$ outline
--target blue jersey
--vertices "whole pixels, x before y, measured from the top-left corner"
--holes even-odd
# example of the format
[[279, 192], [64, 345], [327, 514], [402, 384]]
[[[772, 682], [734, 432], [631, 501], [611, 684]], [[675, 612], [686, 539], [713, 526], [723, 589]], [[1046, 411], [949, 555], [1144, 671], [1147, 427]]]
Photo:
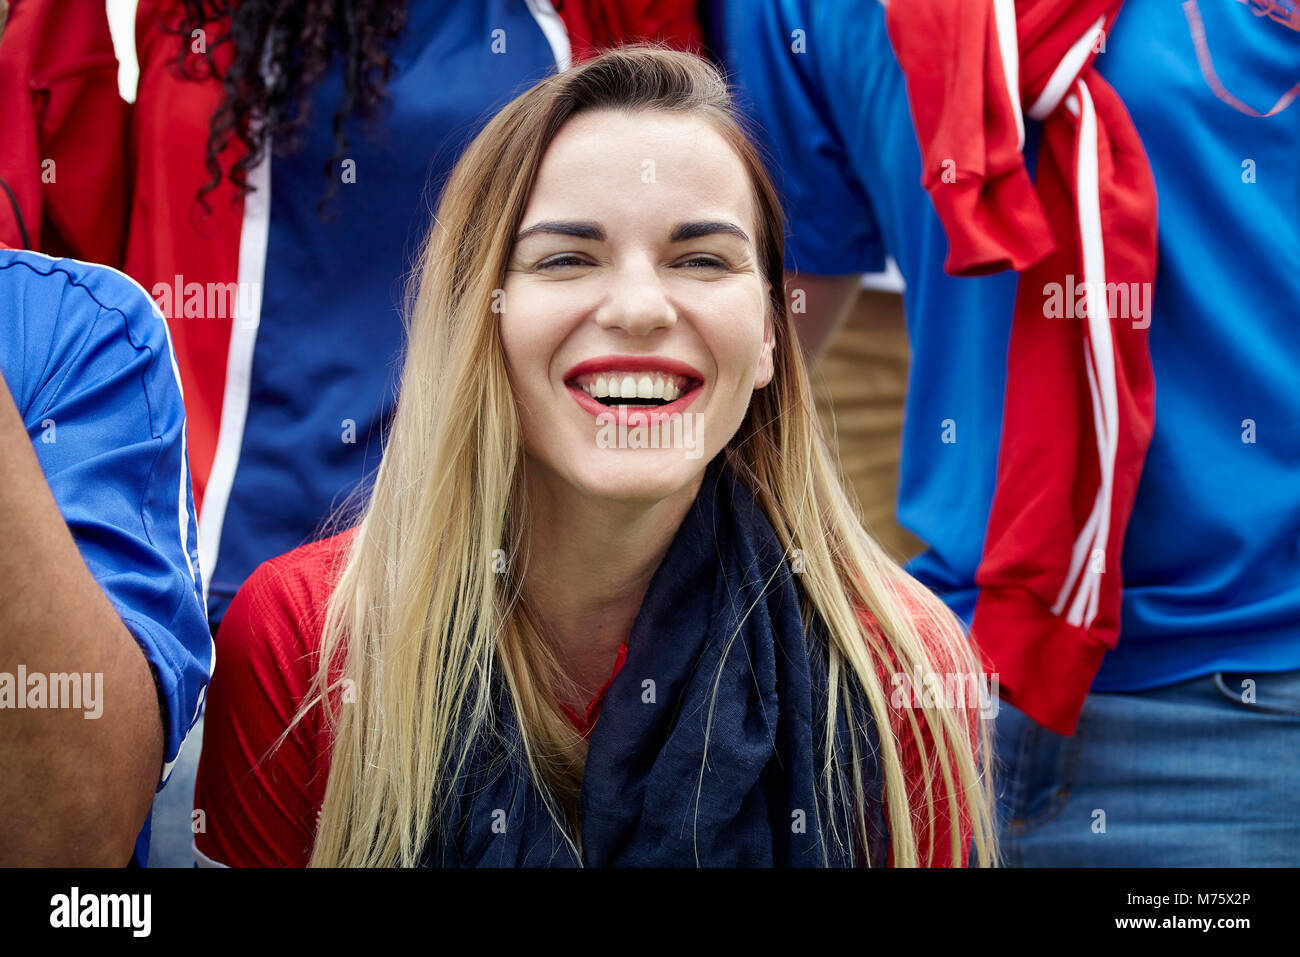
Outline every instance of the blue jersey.
[[[1155, 430], [1125, 540], [1122, 627], [1118, 648], [1107, 655], [1093, 687], [1097, 691], [1141, 690], [1217, 671], [1279, 671], [1300, 668], [1300, 354], [1300, 177], [1300, 105], [1265, 120], [1242, 113], [1216, 94], [1215, 82], [1262, 114], [1300, 79], [1300, 34], [1234, 3], [1201, 3], [1217, 82], [1203, 74], [1188, 21], [1177, 4], [1128, 0], [1095, 64], [1124, 101], [1151, 160], [1159, 203], [1159, 259], [1148, 338], [1156, 384]], [[791, 221], [786, 266], [812, 275], [877, 271], [888, 252], [907, 281], [904, 297], [913, 356], [904, 425], [898, 519], [930, 546], [908, 567], [969, 622], [995, 482], [1016, 274], [957, 279], [943, 273], [948, 241], [921, 182], [921, 164], [904, 82], [887, 35], [883, 6], [862, 0], [765, 0], [751, 4], [718, 4], [711, 45], [725, 61], [772, 157]], [[1032, 167], [1039, 125], [1026, 118], [1026, 158]]]
[[[197, 531], [187, 462], [185, 413], [167, 326], [152, 300], [134, 281], [111, 268], [19, 250], [0, 249], [0, 370], [27, 429], [48, 484], [86, 564], [152, 666], [164, 696], [164, 766], [157, 788], [162, 789], [197, 718], [216, 653], [204, 615], [197, 551]], [[147, 821], [134, 849], [137, 864], [147, 861], [149, 826]]]
[[[311, 93], [311, 122], [304, 128], [301, 151], [268, 159], [249, 176], [257, 190], [245, 203], [240, 229], [221, 239], [238, 244], [238, 300], [226, 354], [216, 353], [195, 335], [226, 316], [189, 315], [183, 307], [184, 287], [172, 296], [173, 277], [136, 274], [150, 290], [169, 299], [197, 443], [217, 433], [211, 464], [196, 458], [203, 564], [211, 622], [218, 624], [235, 592], [260, 563], [321, 536], [335, 511], [358, 499], [380, 461], [384, 431], [394, 411], [405, 336], [402, 313], [406, 279], [415, 265], [443, 183], [463, 149], [497, 110], [558, 67], [568, 67], [570, 52], [564, 23], [549, 5], [532, 0], [410, 4], [405, 27], [393, 48], [393, 70], [382, 115], [369, 123], [356, 116], [346, 125], [350, 148], [327, 178], [321, 171], [335, 150], [332, 117], [344, 96], [342, 69], [331, 69]], [[181, 212], [172, 211], [166, 228], [192, 243]], [[161, 70], [149, 82], [179, 84]], [[332, 177], [336, 191], [320, 211]], [[207, 113], [193, 120], [206, 131]], [[201, 171], [201, 151], [189, 160]], [[164, 53], [174, 60], [173, 40]]]

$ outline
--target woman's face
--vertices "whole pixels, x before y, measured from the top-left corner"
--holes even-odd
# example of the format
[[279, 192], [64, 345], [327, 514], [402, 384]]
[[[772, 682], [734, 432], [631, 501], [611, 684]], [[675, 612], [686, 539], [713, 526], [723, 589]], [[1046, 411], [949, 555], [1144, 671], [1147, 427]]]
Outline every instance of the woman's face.
[[757, 259], [755, 212], [747, 169], [721, 136], [705, 120], [667, 113], [599, 111], [566, 122], [546, 152], [507, 268], [501, 330], [507, 366], [523, 428], [528, 467], [564, 481], [588, 495], [626, 501], [663, 499], [692, 484], [739, 428], [754, 391], [772, 378], [772, 332], [766, 318], [766, 288]]

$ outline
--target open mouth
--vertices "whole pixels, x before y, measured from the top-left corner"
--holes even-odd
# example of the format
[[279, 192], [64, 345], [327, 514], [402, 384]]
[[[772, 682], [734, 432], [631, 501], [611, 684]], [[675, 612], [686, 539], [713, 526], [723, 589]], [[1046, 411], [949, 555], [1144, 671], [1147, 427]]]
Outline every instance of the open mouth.
[[614, 418], [634, 424], [639, 421], [651, 425], [667, 422], [688, 409], [702, 394], [705, 384], [704, 376], [689, 363], [667, 356], [606, 355], [585, 360], [569, 370], [564, 379], [565, 386], [576, 403], [600, 423]]
[[639, 372], [612, 372], [580, 375], [568, 381], [569, 386], [579, 389], [596, 402], [608, 408], [662, 408], [673, 404], [702, 385], [702, 380], [688, 376], [656, 371]]

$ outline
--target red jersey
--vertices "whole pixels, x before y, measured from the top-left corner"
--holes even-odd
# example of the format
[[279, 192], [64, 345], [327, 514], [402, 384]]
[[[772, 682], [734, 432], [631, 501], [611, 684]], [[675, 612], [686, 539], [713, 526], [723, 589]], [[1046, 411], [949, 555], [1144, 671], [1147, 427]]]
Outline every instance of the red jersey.
[[118, 67], [104, 4], [84, 4], [74, 13], [52, 0], [26, 0], [11, 5], [0, 55], [0, 217], [0, 245], [122, 268], [129, 191], [126, 171], [128, 106], [119, 96], [117, 78]]
[[[217, 662], [208, 692], [203, 748], [196, 782], [195, 809], [202, 812], [194, 845], [199, 864], [235, 866], [306, 866], [310, 856], [329, 771], [329, 733], [322, 727], [321, 708], [314, 708], [275, 751], [267, 755], [306, 696], [315, 671], [326, 605], [355, 531], [350, 531], [297, 549], [261, 565], [236, 594], [217, 637]], [[891, 726], [900, 747], [909, 794], [923, 794], [925, 785], [920, 757], [903, 712], [898, 711]], [[581, 715], [565, 703], [559, 705], [580, 732], [589, 736], [609, 686], [626, 658], [627, 642], [621, 644], [612, 674]], [[950, 861], [946, 799], [937, 793], [934, 866], [947, 866]], [[923, 857], [928, 835], [923, 808], [914, 810], [914, 825]], [[961, 864], [967, 861], [971, 829], [964, 821]], [[932, 769], [933, 787], [943, 789], [937, 767]], [[926, 734], [927, 751], [933, 756], [932, 739]], [[977, 715], [972, 711], [972, 736]]]

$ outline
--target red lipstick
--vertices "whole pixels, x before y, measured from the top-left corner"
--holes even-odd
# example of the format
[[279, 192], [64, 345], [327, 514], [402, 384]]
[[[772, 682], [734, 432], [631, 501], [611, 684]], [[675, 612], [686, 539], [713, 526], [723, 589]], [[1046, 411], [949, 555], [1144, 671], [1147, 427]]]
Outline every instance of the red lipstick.
[[[607, 355], [586, 360], [571, 368], [565, 375], [565, 384], [577, 404], [596, 418], [606, 417], [603, 421], [616, 421], [625, 419], [627, 425], [634, 427], [645, 425], [654, 427], [685, 411], [702, 392], [704, 377], [696, 368], [682, 361], [666, 357], [647, 355]], [[600, 402], [573, 381], [580, 376], [602, 373], [634, 373], [638, 372], [661, 373], [683, 377], [689, 380], [679, 396], [668, 404], [628, 409], [639, 400], [633, 397], [610, 406]]]

